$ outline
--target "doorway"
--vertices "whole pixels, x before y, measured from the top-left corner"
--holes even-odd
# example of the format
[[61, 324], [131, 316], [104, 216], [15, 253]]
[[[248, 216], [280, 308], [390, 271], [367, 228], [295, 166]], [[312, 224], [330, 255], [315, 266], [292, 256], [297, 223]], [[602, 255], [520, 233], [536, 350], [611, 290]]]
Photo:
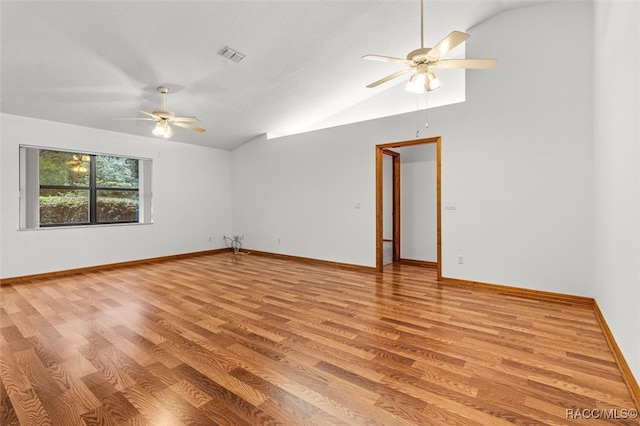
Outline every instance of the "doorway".
[[[425, 144], [435, 144], [436, 164], [436, 255], [437, 279], [440, 280], [442, 276], [441, 252], [441, 137], [432, 137], [420, 139], [376, 145], [376, 271], [382, 272], [384, 265], [384, 255], [385, 243], [389, 247], [389, 235], [392, 235], [393, 261], [400, 261], [400, 155], [392, 149]], [[385, 164], [385, 157], [388, 164], [391, 156], [391, 173], [393, 177], [393, 196], [385, 196]], [[388, 205], [390, 197], [393, 205], [391, 209], [387, 208], [386, 211], [392, 213], [392, 233], [385, 232], [385, 197]]]
[[401, 220], [400, 211], [400, 154], [390, 149], [383, 149], [383, 163], [382, 167], [383, 181], [382, 217], [383, 221], [382, 231], [383, 259], [383, 266], [392, 263], [400, 261], [400, 240], [401, 236], [400, 229]]

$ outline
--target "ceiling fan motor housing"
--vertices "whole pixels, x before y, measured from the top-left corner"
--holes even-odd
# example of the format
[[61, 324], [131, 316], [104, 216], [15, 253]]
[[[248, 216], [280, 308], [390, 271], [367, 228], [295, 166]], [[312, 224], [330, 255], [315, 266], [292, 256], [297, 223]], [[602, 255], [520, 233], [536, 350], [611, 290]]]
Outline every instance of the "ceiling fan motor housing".
[[175, 116], [174, 112], [170, 111], [162, 110], [156, 110], [152, 111], [152, 114], [166, 120], [170, 120], [174, 118]]
[[437, 62], [438, 58], [432, 58], [428, 57], [428, 54], [431, 50], [431, 48], [419, 48], [408, 53], [406, 58], [416, 63], [426, 63]]

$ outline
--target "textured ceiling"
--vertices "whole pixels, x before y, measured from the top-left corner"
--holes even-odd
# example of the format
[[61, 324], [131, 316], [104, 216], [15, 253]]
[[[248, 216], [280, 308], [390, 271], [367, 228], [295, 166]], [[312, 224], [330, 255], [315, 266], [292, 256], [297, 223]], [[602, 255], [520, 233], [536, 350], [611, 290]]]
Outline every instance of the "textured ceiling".
[[[420, 45], [420, 4], [419, 0], [159, 1], [4, 1], [0, 2], [1, 36], [1, 112], [150, 137], [151, 121], [114, 121], [113, 117], [136, 117], [132, 108], [150, 111], [161, 106], [156, 86], [168, 85], [167, 108], [179, 115], [198, 115], [208, 132], [200, 134], [176, 127], [172, 140], [230, 150], [264, 133], [280, 135], [406, 112], [416, 108], [416, 97], [403, 91], [404, 78], [370, 90], [365, 85], [399, 69], [397, 65], [360, 60], [368, 53], [402, 57]], [[425, 42], [429, 47], [453, 30], [463, 31], [508, 8], [525, 6], [535, 1], [506, 0], [426, 1]], [[443, 85], [428, 102], [433, 105], [463, 100], [464, 71], [441, 70]], [[242, 62], [234, 63], [216, 54], [226, 45], [246, 55]], [[462, 55], [465, 50], [460, 48], [451, 55]]]

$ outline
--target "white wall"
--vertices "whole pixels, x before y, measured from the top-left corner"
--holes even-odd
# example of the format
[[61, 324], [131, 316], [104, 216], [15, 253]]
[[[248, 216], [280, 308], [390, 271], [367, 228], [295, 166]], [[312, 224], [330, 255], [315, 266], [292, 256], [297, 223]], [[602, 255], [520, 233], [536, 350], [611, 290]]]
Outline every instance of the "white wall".
[[[589, 267], [592, 263], [592, 66], [592, 9], [589, 2], [563, 2], [544, 4], [508, 11], [472, 29], [466, 52], [471, 57], [498, 57], [498, 68], [488, 71], [467, 71], [467, 102], [456, 114], [451, 136], [445, 135], [443, 153], [443, 200], [456, 201], [457, 211], [443, 211], [445, 275], [474, 280], [577, 295], [593, 296], [592, 275]], [[454, 264], [457, 254], [465, 256], [465, 265]]]
[[408, 259], [435, 262], [437, 258], [437, 198], [436, 189], [437, 185], [436, 154], [436, 144], [428, 144], [405, 147], [396, 149], [401, 155], [401, 258]]
[[640, 378], [640, 283], [640, 79], [640, 3], [630, 1], [596, 1], [594, 17], [594, 154], [594, 270], [595, 297], [619, 346], [636, 377]]
[[[222, 235], [231, 231], [230, 183], [231, 177], [231, 152], [189, 145], [153, 138], [140, 137], [9, 115], [0, 114], [1, 211], [0, 277], [4, 278], [199, 251], [224, 247]], [[153, 224], [116, 226], [84, 227], [57, 229], [19, 230], [19, 144], [148, 158], [153, 158]]]
[[[469, 57], [496, 56], [499, 61], [497, 69], [467, 71], [467, 102], [429, 110], [429, 129], [420, 129], [421, 137], [442, 136], [442, 198], [457, 202], [457, 211], [443, 211], [443, 276], [588, 296], [592, 296], [592, 203], [592, 90], [591, 69], [592, 15], [589, 3], [541, 4], [507, 12], [472, 29], [466, 50]], [[233, 151], [233, 232], [246, 234], [245, 246], [261, 250], [369, 266], [375, 266], [375, 144], [415, 139], [417, 117], [412, 113], [269, 140], [260, 138]], [[465, 255], [465, 265], [457, 265], [457, 255]], [[361, 201], [362, 209], [353, 209], [355, 200]]]
[[[375, 174], [374, 151], [366, 137], [363, 141], [359, 127], [354, 125], [268, 140], [263, 137], [248, 143], [232, 152], [233, 232], [245, 236], [244, 246], [251, 249], [370, 266], [375, 266]], [[355, 202], [361, 202], [361, 208], [355, 208]], [[386, 140], [378, 138], [378, 143]]]

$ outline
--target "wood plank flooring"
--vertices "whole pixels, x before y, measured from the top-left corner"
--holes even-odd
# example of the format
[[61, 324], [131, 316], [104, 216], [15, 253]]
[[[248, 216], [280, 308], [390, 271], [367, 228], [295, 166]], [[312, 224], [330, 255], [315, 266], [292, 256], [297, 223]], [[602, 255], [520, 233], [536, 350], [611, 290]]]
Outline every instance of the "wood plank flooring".
[[522, 298], [436, 283], [434, 270], [408, 265], [388, 267], [383, 275], [255, 255], [237, 256], [225, 253], [88, 273], [0, 287], [0, 425], [436, 425], [639, 424], [627, 411], [635, 408], [591, 307]]

